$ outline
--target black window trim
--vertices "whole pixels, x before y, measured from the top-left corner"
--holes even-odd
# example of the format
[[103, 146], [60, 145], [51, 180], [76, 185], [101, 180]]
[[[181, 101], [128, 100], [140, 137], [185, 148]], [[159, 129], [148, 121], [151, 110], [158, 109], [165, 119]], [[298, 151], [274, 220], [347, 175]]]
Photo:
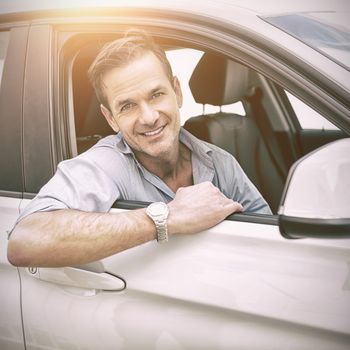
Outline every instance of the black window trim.
[[[236, 213], [228, 216], [225, 220], [234, 221], [254, 223], [272, 225], [278, 226], [278, 215], [272, 215], [252, 213]], [[133, 210], [147, 207], [151, 202], [138, 201], [126, 200], [117, 200], [112, 206], [112, 208], [119, 209]]]
[[[274, 215], [246, 213], [237, 213], [228, 216], [225, 220], [232, 221], [244, 222], [253, 223], [264, 224], [278, 226], [278, 215]], [[111, 209], [118, 209], [133, 210], [145, 208], [152, 202], [139, 201], [129, 200], [117, 200], [112, 205]], [[0, 191], [0, 196], [15, 197], [22, 196], [22, 192], [17, 194], [4, 191]], [[33, 199], [36, 195], [36, 193], [23, 193], [23, 199]]]

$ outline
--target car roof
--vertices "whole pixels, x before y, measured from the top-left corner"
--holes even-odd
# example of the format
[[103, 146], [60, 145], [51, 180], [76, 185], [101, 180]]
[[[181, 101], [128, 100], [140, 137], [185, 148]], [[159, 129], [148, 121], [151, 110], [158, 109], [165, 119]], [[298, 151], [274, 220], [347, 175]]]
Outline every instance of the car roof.
[[279, 1], [279, 0], [266, 1], [256, 0], [152, 0], [58, 0], [54, 1], [40, 0], [2, 0], [0, 4], [0, 13], [19, 13], [35, 11], [83, 8], [110, 7], [117, 8], [126, 7], [131, 8], [135, 7], [149, 9], [165, 9], [180, 10], [199, 13], [216, 17], [224, 17], [227, 10], [231, 15], [234, 11], [250, 13], [254, 15], [271, 15], [301, 12], [326, 11], [349, 11], [350, 5], [347, 1], [336, 0], [332, 1], [326, 0], [314, 0], [310, 1], [298, 0]]

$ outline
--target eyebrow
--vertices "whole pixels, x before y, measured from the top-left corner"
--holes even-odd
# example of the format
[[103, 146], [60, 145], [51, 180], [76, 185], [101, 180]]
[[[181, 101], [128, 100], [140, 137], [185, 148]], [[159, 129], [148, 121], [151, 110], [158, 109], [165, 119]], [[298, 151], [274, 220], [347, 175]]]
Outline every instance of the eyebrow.
[[[118, 99], [113, 105], [115, 109], [115, 110], [126, 104], [134, 102], [133, 101], [133, 99], [129, 99], [129, 98], [127, 99], [118, 101]], [[156, 92], [160, 90], [163, 90], [167, 88], [163, 85], [159, 84], [150, 90], [148, 94], [150, 96]]]
[[158, 85], [150, 91], [150, 95], [151, 95], [156, 92], [160, 90], [166, 89], [166, 87], [162, 85]]

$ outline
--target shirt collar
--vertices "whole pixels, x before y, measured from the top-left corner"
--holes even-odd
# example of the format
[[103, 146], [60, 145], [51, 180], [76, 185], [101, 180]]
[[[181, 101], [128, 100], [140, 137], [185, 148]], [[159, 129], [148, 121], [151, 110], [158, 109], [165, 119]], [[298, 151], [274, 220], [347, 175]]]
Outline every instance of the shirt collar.
[[215, 170], [213, 160], [211, 155], [213, 150], [205, 142], [198, 139], [186, 130], [183, 128], [181, 128], [180, 137], [180, 141], [188, 147], [192, 152], [192, 164], [193, 180], [194, 184], [197, 184], [206, 181], [212, 182], [215, 175]]
[[182, 127], [180, 131], [179, 140], [186, 146], [194, 153], [199, 155], [206, 164], [207, 166], [211, 166], [212, 164], [212, 160], [210, 155], [212, 151], [212, 150], [204, 141], [200, 140], [194, 136], [192, 134]]
[[133, 152], [127, 143], [125, 141], [122, 132], [118, 132], [116, 135], [116, 140], [115, 145], [118, 151], [119, 151], [124, 154], [133, 154]]

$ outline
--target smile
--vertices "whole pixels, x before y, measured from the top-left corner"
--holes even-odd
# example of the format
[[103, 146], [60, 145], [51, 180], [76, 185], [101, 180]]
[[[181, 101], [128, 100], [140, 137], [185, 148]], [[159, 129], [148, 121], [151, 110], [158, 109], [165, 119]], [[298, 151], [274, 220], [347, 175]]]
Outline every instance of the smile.
[[155, 130], [143, 133], [144, 136], [154, 136], [160, 134], [163, 130], [165, 126], [161, 126], [163, 127], [160, 127]]

